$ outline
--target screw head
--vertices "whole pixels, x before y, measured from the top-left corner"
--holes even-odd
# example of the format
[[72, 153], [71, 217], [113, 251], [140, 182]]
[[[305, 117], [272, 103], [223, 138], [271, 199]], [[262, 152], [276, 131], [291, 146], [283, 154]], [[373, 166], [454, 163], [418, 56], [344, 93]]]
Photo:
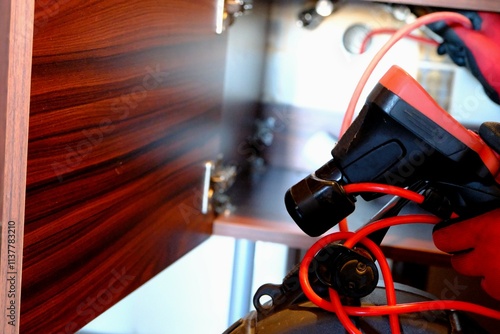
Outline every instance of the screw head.
[[366, 264], [362, 262], [358, 262], [357, 266], [356, 267], [356, 272], [359, 274], [364, 274], [366, 272], [367, 268]]

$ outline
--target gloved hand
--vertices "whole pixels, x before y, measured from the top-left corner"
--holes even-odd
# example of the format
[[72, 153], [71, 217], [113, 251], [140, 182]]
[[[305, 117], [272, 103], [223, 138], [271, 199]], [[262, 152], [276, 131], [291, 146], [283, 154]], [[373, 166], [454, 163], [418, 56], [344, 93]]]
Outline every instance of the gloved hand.
[[453, 254], [451, 260], [453, 268], [458, 272], [464, 275], [482, 277], [481, 287], [492, 297], [500, 301], [500, 208], [499, 208], [472, 218], [464, 219], [453, 219], [437, 224], [434, 229], [433, 234], [433, 239], [437, 248], [445, 252]]
[[444, 21], [437, 22], [429, 25], [429, 28], [442, 37], [443, 41], [439, 46], [437, 50], [438, 54], [448, 54], [457, 65], [466, 67], [478, 80], [491, 100], [500, 105], [500, 66], [497, 65], [500, 58], [500, 13], [461, 11], [458, 12], [468, 17], [472, 23], [473, 29], [466, 28], [458, 24], [447, 25]]

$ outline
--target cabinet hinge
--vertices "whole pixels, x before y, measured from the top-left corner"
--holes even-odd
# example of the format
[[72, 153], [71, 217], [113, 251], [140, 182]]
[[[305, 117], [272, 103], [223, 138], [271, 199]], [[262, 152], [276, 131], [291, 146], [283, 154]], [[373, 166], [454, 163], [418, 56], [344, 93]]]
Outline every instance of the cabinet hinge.
[[233, 185], [236, 179], [237, 171], [237, 167], [233, 165], [224, 164], [221, 158], [220, 158], [215, 161], [209, 161], [205, 163], [205, 173], [202, 206], [202, 213], [205, 214], [212, 210], [217, 214], [228, 214], [234, 210], [234, 206], [231, 204], [231, 200], [226, 191]]
[[236, 18], [242, 16], [251, 12], [253, 8], [252, 1], [236, 0], [217, 0], [216, 26], [215, 30], [217, 34], [223, 33], [229, 26], [233, 24]]

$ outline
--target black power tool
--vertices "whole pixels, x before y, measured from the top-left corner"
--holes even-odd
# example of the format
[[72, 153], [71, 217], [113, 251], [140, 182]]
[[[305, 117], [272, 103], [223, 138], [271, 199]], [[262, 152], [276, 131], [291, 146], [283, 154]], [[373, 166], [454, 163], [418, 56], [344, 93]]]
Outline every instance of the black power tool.
[[[394, 65], [382, 78], [368, 97], [364, 106], [355, 120], [332, 150], [332, 159], [319, 169], [290, 188], [285, 194], [285, 202], [288, 212], [301, 229], [310, 236], [320, 236], [354, 211], [356, 198], [345, 193], [343, 186], [354, 183], [366, 182], [379, 183], [409, 188], [420, 183], [419, 189], [426, 197], [424, 209], [446, 220], [453, 213], [462, 217], [473, 216], [500, 206], [500, 161], [498, 152], [500, 133], [497, 123], [482, 123], [478, 133], [466, 128], [440, 107], [424, 89], [408, 73]], [[369, 201], [380, 195], [367, 193], [360, 196]]]

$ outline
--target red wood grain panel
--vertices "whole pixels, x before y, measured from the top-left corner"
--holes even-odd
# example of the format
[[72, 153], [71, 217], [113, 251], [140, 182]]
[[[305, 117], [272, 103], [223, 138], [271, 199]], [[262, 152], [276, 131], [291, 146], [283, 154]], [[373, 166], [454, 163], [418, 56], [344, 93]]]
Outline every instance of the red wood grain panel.
[[30, 124], [29, 135], [21, 330], [27, 333], [70, 333], [81, 327], [207, 238], [211, 234], [213, 216], [201, 214], [201, 191], [204, 162], [215, 157], [220, 145], [219, 127], [225, 60], [226, 37], [215, 35], [215, 0], [195, 1], [114, 0], [106, 1], [39, 1], [36, 5]]

